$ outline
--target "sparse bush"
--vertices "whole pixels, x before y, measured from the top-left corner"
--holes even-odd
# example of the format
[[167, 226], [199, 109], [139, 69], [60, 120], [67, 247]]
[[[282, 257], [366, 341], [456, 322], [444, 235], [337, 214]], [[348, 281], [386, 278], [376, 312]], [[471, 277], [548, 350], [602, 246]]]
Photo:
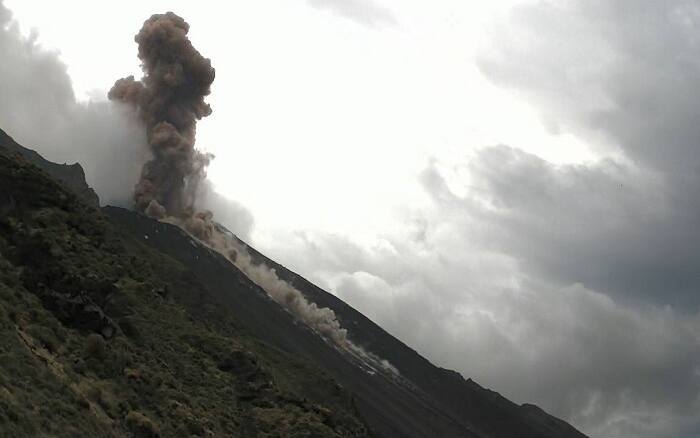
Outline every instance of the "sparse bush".
[[87, 336], [85, 346], [85, 352], [86, 356], [101, 359], [105, 357], [106, 353], [106, 343], [104, 339], [101, 335], [93, 333]]
[[136, 437], [143, 438], [156, 438], [160, 436], [159, 430], [153, 421], [143, 414], [137, 411], [130, 411], [126, 417], [126, 422], [127, 426]]
[[119, 418], [119, 410], [118, 403], [111, 391], [101, 387], [96, 382], [91, 385], [86, 392], [88, 399], [100, 406], [110, 418]]
[[118, 322], [123, 334], [132, 339], [138, 340], [140, 338], [139, 333], [133, 318], [128, 316], [126, 316], [118, 320]]
[[27, 328], [28, 333], [35, 339], [39, 341], [49, 352], [55, 353], [57, 350], [60, 342], [54, 331], [47, 327], [33, 324]]
[[102, 397], [102, 390], [100, 387], [96, 386], [90, 386], [86, 391], [86, 395], [91, 401], [95, 402], [99, 402]]

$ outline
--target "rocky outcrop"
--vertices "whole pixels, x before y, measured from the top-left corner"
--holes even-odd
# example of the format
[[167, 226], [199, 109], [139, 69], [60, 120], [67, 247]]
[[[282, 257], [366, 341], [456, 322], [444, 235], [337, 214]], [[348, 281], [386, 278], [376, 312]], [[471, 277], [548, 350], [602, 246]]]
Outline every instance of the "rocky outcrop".
[[[86, 182], [84, 170], [81, 165], [77, 163], [71, 164], [60, 164], [54, 163], [45, 159], [38, 153], [30, 149], [24, 147], [15, 142], [9, 135], [0, 129], [0, 153], [3, 153], [3, 149], [7, 152], [20, 154], [23, 158], [40, 168], [72, 191], [87, 204], [93, 207], [99, 207], [99, 198], [93, 189], [89, 187]], [[0, 204], [0, 213], [2, 208]]]

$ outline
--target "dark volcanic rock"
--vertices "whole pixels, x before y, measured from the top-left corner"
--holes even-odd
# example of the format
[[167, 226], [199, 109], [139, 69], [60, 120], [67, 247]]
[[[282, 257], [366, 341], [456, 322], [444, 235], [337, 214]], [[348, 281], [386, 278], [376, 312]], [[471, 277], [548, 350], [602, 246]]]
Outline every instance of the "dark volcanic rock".
[[118, 326], [112, 319], [108, 317], [100, 307], [91, 302], [91, 300], [84, 296], [70, 296], [53, 291], [48, 291], [40, 296], [44, 302], [47, 309], [52, 311], [56, 317], [67, 325], [85, 332], [89, 332], [102, 334], [107, 339], [111, 338], [118, 330]]

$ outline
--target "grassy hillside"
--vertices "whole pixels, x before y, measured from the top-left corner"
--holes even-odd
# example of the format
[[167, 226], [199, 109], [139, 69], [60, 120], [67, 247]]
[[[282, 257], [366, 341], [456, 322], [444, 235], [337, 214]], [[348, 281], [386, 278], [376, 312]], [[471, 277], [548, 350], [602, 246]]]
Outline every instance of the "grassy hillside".
[[182, 264], [148, 247], [105, 220], [101, 212], [89, 206], [29, 162], [6, 151], [0, 154], [0, 359], [0, 436], [101, 437], [239, 436], [244, 437], [367, 437], [366, 428], [356, 414], [351, 397], [323, 370], [302, 359], [270, 347], [249, 334], [234, 319], [207, 318], [214, 305], [199, 282]]

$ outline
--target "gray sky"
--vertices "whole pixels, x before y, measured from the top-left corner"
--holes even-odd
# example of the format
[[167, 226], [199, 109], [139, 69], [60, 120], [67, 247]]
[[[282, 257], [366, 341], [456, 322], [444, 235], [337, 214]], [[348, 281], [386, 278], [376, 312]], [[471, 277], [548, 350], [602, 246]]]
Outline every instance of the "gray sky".
[[199, 147], [218, 155], [210, 169], [212, 189], [206, 202], [219, 218], [268, 254], [341, 297], [439, 365], [449, 367], [519, 402], [533, 402], [596, 437], [697, 437], [700, 433], [700, 314], [700, 200], [699, 148], [700, 8], [693, 2], [624, 1], [492, 2], [437, 1], [333, 0], [234, 2], [224, 10], [216, 3], [126, 1], [108, 17], [97, 2], [4, 1], [20, 24], [10, 26], [6, 12], [0, 7], [0, 127], [53, 160], [83, 161], [90, 181], [108, 202], [126, 202], [142, 153], [143, 134], [126, 113], [104, 102], [104, 94], [116, 78], [139, 73], [133, 36], [148, 15], [171, 8], [191, 23], [193, 44], [218, 68], [211, 101], [215, 113], [199, 126]]

